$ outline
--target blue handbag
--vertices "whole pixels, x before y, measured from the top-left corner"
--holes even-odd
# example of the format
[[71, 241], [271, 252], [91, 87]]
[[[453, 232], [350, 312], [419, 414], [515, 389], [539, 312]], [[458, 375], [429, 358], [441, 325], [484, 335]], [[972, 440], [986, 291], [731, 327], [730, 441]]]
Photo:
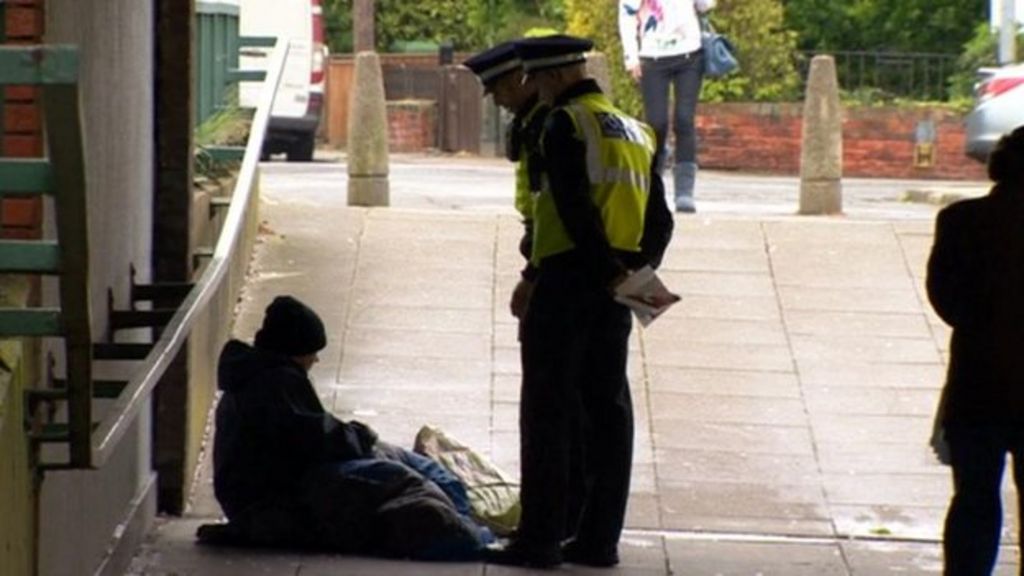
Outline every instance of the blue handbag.
[[700, 16], [702, 46], [704, 53], [704, 75], [711, 77], [720, 77], [739, 69], [739, 63], [735, 56], [735, 48], [731, 41], [715, 31], [707, 16]]

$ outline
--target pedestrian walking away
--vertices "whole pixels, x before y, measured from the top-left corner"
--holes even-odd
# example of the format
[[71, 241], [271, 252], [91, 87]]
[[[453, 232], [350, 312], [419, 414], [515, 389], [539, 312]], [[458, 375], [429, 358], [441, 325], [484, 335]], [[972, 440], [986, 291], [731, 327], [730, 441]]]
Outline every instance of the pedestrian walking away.
[[[504, 546], [493, 546], [484, 553], [489, 562], [550, 568], [564, 561], [595, 566], [612, 566], [618, 562], [617, 547], [625, 516], [632, 462], [633, 418], [626, 368], [631, 320], [628, 309], [614, 301], [611, 291], [629, 272], [647, 264], [658, 265], [671, 236], [672, 219], [655, 165], [656, 138], [650, 127], [615, 108], [593, 79], [586, 77], [584, 54], [593, 44], [588, 40], [562, 35], [521, 40], [515, 46], [528, 77], [536, 83], [540, 99], [553, 107], [544, 124], [540, 144], [543, 164], [542, 187], [534, 199], [534, 227], [531, 262], [537, 269], [533, 292], [523, 320], [523, 377], [520, 404], [522, 515], [516, 536]], [[585, 474], [583, 506], [578, 518], [570, 518], [567, 504], [573, 456], [579, 457]], [[573, 423], [581, 422], [582, 442], [573, 443]]]
[[715, 7], [715, 0], [618, 0], [618, 21], [625, 65], [631, 76], [640, 83], [645, 119], [654, 128], [661, 157], [665, 163], [669, 160], [667, 145], [670, 88], [674, 103], [672, 109], [674, 148], [672, 156], [675, 208], [681, 212], [696, 212], [695, 187], [698, 168], [696, 150], [695, 114], [704, 74], [704, 59], [698, 13], [703, 14]]
[[939, 212], [927, 275], [927, 290], [932, 306], [952, 330], [948, 374], [937, 419], [939, 438], [932, 439], [935, 446], [947, 445], [953, 480], [953, 495], [946, 518], [943, 544], [945, 576], [982, 576], [991, 574], [996, 563], [1003, 522], [1001, 487], [1007, 452], [1011, 454], [1018, 499], [1018, 519], [1024, 518], [1024, 407], [1024, 207], [1024, 128], [1017, 129], [999, 141], [988, 162], [988, 173], [994, 184], [988, 196], [957, 202]]

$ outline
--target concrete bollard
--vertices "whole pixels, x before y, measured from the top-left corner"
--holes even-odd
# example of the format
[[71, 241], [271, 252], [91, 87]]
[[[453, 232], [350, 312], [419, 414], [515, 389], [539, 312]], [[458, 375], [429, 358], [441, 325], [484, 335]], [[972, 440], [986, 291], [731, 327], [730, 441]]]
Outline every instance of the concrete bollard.
[[610, 96], [612, 93], [612, 87], [611, 83], [607, 56], [601, 52], [594, 51], [586, 54], [586, 63], [587, 75], [596, 80], [599, 86], [604, 93]]
[[834, 57], [821, 55], [812, 59], [805, 96], [800, 170], [801, 174], [799, 214], [842, 214], [842, 121]]
[[357, 53], [355, 59], [353, 85], [350, 96], [347, 148], [348, 166], [348, 204], [362, 206], [389, 206], [389, 188], [388, 173], [389, 167], [387, 114], [381, 67], [378, 55], [370, 50]]

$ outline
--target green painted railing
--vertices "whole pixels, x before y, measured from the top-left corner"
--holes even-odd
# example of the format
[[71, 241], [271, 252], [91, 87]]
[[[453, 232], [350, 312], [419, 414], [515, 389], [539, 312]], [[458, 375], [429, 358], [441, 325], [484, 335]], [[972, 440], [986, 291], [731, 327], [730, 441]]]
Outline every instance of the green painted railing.
[[231, 71], [239, 67], [239, 6], [227, 3], [208, 1], [198, 1], [196, 5], [196, 60], [194, 68], [194, 79], [196, 88], [195, 125], [197, 126], [213, 115], [227, 103], [232, 94], [232, 88], [235, 82], [230, 76]]
[[60, 440], [69, 444], [68, 467], [84, 468], [91, 466], [92, 402], [92, 348], [90, 311], [88, 229], [83, 146], [78, 89], [79, 52], [73, 46], [0, 46], [0, 85], [36, 85], [41, 87], [48, 155], [43, 161], [0, 158], [0, 176], [5, 176], [2, 195], [9, 192], [38, 196], [53, 195], [57, 239], [36, 241], [0, 240], [0, 274], [26, 274], [59, 276], [59, 309], [0, 307], [0, 338], [22, 336], [50, 336], [63, 338], [67, 379], [66, 394], [68, 421], [67, 432]]
[[60, 275], [60, 309], [0, 307], [0, 338], [20, 336], [58, 336], [65, 343], [66, 393], [53, 390], [40, 391], [47, 399], [67, 401], [67, 426], [52, 426], [34, 437], [37, 442], [58, 442], [70, 445], [67, 462], [41, 462], [40, 469], [101, 468], [109, 459], [175, 356], [211, 306], [231, 309], [239, 294], [257, 227], [258, 184], [257, 169], [263, 141], [288, 50], [286, 42], [276, 42], [273, 47], [268, 69], [262, 73], [266, 87], [255, 113], [236, 183], [216, 245], [201, 275], [141, 363], [100, 422], [93, 422], [92, 345], [88, 272], [89, 259], [84, 161], [77, 85], [78, 51], [68, 46], [32, 46], [0, 47], [0, 84], [37, 84], [41, 86], [49, 156], [44, 160], [0, 159], [0, 174], [6, 194], [53, 195], [57, 240], [28, 241], [0, 240], [0, 274]]

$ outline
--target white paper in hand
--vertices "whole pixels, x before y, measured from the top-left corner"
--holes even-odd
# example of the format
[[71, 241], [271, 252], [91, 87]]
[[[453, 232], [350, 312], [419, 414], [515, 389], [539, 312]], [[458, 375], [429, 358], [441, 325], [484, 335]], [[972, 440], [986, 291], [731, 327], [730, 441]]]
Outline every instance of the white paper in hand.
[[615, 300], [629, 307], [641, 324], [646, 327], [656, 318], [681, 299], [679, 295], [671, 293], [650, 266], [645, 266], [631, 274], [615, 288]]

